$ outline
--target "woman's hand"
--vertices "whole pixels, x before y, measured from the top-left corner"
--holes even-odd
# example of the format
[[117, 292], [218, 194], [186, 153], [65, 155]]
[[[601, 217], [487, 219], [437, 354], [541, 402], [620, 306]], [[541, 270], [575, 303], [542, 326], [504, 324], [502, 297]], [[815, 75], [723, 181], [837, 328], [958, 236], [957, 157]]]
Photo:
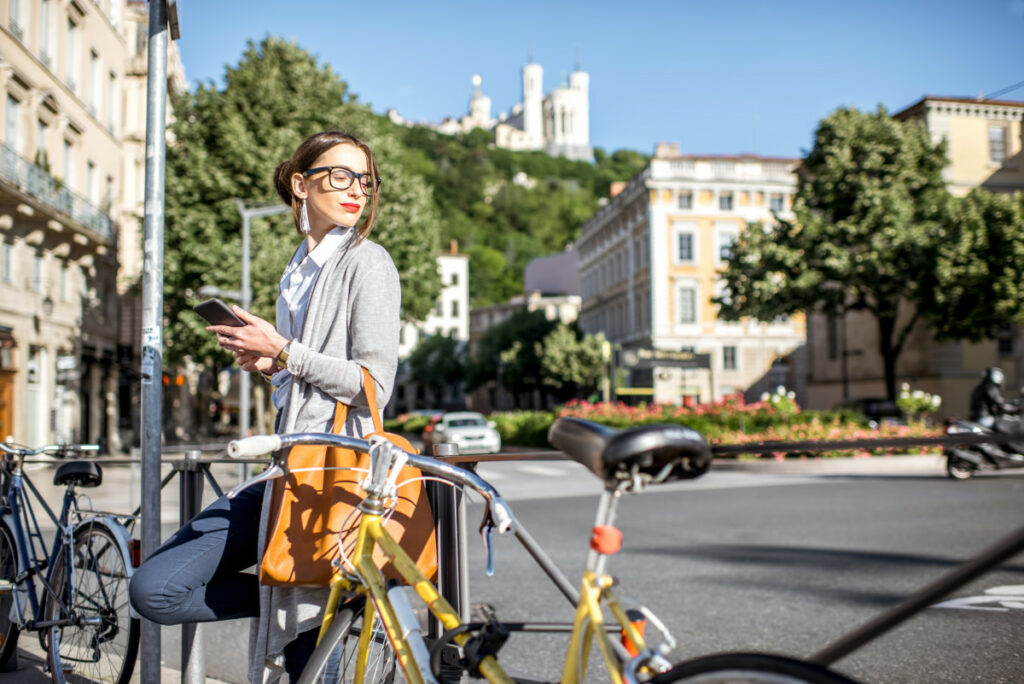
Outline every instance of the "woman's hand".
[[[232, 306], [232, 311], [247, 325], [239, 327], [220, 325], [207, 326], [206, 330], [216, 334], [218, 343], [223, 348], [234, 353], [242, 353], [259, 357], [267, 357], [271, 362], [278, 356], [288, 340], [279, 334], [273, 324], [252, 314], [237, 306]], [[252, 363], [257, 362], [247, 358], [247, 362]]]
[[242, 370], [248, 372], [260, 372], [266, 375], [271, 375], [277, 370], [275, 362], [273, 358], [259, 355], [254, 353], [246, 352], [235, 352], [234, 355], [236, 361]]

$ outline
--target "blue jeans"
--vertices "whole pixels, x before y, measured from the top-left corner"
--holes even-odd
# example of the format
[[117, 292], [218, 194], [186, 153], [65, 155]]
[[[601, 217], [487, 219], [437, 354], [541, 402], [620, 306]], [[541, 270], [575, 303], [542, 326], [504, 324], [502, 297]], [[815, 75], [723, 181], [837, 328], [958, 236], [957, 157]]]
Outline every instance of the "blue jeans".
[[[129, 586], [131, 603], [142, 617], [162, 625], [257, 617], [259, 612], [259, 587], [257, 575], [243, 571], [257, 564], [259, 526], [266, 482], [244, 490], [235, 499], [219, 498], [176, 532], [135, 571]], [[285, 665], [291, 682], [296, 682], [303, 666], [314, 648], [318, 631], [314, 629], [301, 635], [284, 649]]]

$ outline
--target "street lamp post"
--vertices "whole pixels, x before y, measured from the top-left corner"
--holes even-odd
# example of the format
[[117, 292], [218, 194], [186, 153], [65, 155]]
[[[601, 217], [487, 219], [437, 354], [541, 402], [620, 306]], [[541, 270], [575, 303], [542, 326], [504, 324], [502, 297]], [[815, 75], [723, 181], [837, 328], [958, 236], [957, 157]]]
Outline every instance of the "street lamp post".
[[[250, 269], [250, 219], [280, 214], [291, 211], [290, 206], [278, 205], [247, 208], [243, 200], [237, 199], [235, 201], [242, 218], [242, 254], [241, 287], [238, 291], [223, 290], [212, 286], [205, 286], [198, 289], [201, 296], [221, 296], [237, 300], [242, 308], [248, 311], [251, 304]], [[250, 396], [250, 380], [249, 373], [244, 372], [240, 374], [239, 387], [239, 435], [243, 438], [247, 436], [249, 430]]]

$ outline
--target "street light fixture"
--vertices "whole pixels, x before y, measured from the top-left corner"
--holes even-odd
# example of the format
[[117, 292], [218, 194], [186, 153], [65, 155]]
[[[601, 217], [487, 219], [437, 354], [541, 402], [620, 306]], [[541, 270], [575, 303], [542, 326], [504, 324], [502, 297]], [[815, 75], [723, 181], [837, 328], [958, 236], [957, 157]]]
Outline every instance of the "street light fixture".
[[[243, 220], [242, 227], [242, 252], [241, 287], [239, 291], [227, 291], [219, 290], [220, 295], [238, 300], [242, 309], [249, 311], [251, 300], [250, 275], [250, 219], [291, 212], [291, 207], [284, 205], [263, 206], [247, 208], [243, 200], [235, 199], [236, 204]], [[245, 438], [249, 430], [250, 390], [250, 380], [249, 373], [243, 372], [240, 377], [239, 388], [240, 393], [239, 404], [239, 429], [240, 437]], [[203, 295], [208, 286], [199, 289], [199, 294]], [[218, 288], [211, 288], [210, 293]]]

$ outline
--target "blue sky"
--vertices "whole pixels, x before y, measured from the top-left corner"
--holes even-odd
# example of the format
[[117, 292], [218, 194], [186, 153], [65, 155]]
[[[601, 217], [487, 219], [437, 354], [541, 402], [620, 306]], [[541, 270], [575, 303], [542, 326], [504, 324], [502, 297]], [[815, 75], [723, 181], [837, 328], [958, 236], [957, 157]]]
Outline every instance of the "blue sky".
[[[189, 83], [222, 82], [225, 65], [237, 63], [248, 41], [274, 34], [294, 41], [336, 69], [362, 101], [381, 113], [391, 106], [413, 120], [435, 121], [467, 112], [473, 73], [480, 74], [494, 114], [507, 110], [521, 98], [520, 70], [530, 51], [544, 68], [544, 91], [556, 87], [578, 59], [591, 78], [591, 143], [609, 151], [625, 148], [651, 153], [656, 141], [678, 141], [684, 152], [797, 156], [809, 147], [817, 121], [842, 104], [871, 110], [882, 103], [891, 113], [916, 101], [924, 94], [978, 96], [1024, 81], [1024, 0], [818, 0], [592, 1], [520, 0], [516, 2], [368, 0], [354, 3], [257, 0], [193, 0], [180, 3], [180, 49]], [[1002, 96], [1024, 101], [1024, 86]]]

